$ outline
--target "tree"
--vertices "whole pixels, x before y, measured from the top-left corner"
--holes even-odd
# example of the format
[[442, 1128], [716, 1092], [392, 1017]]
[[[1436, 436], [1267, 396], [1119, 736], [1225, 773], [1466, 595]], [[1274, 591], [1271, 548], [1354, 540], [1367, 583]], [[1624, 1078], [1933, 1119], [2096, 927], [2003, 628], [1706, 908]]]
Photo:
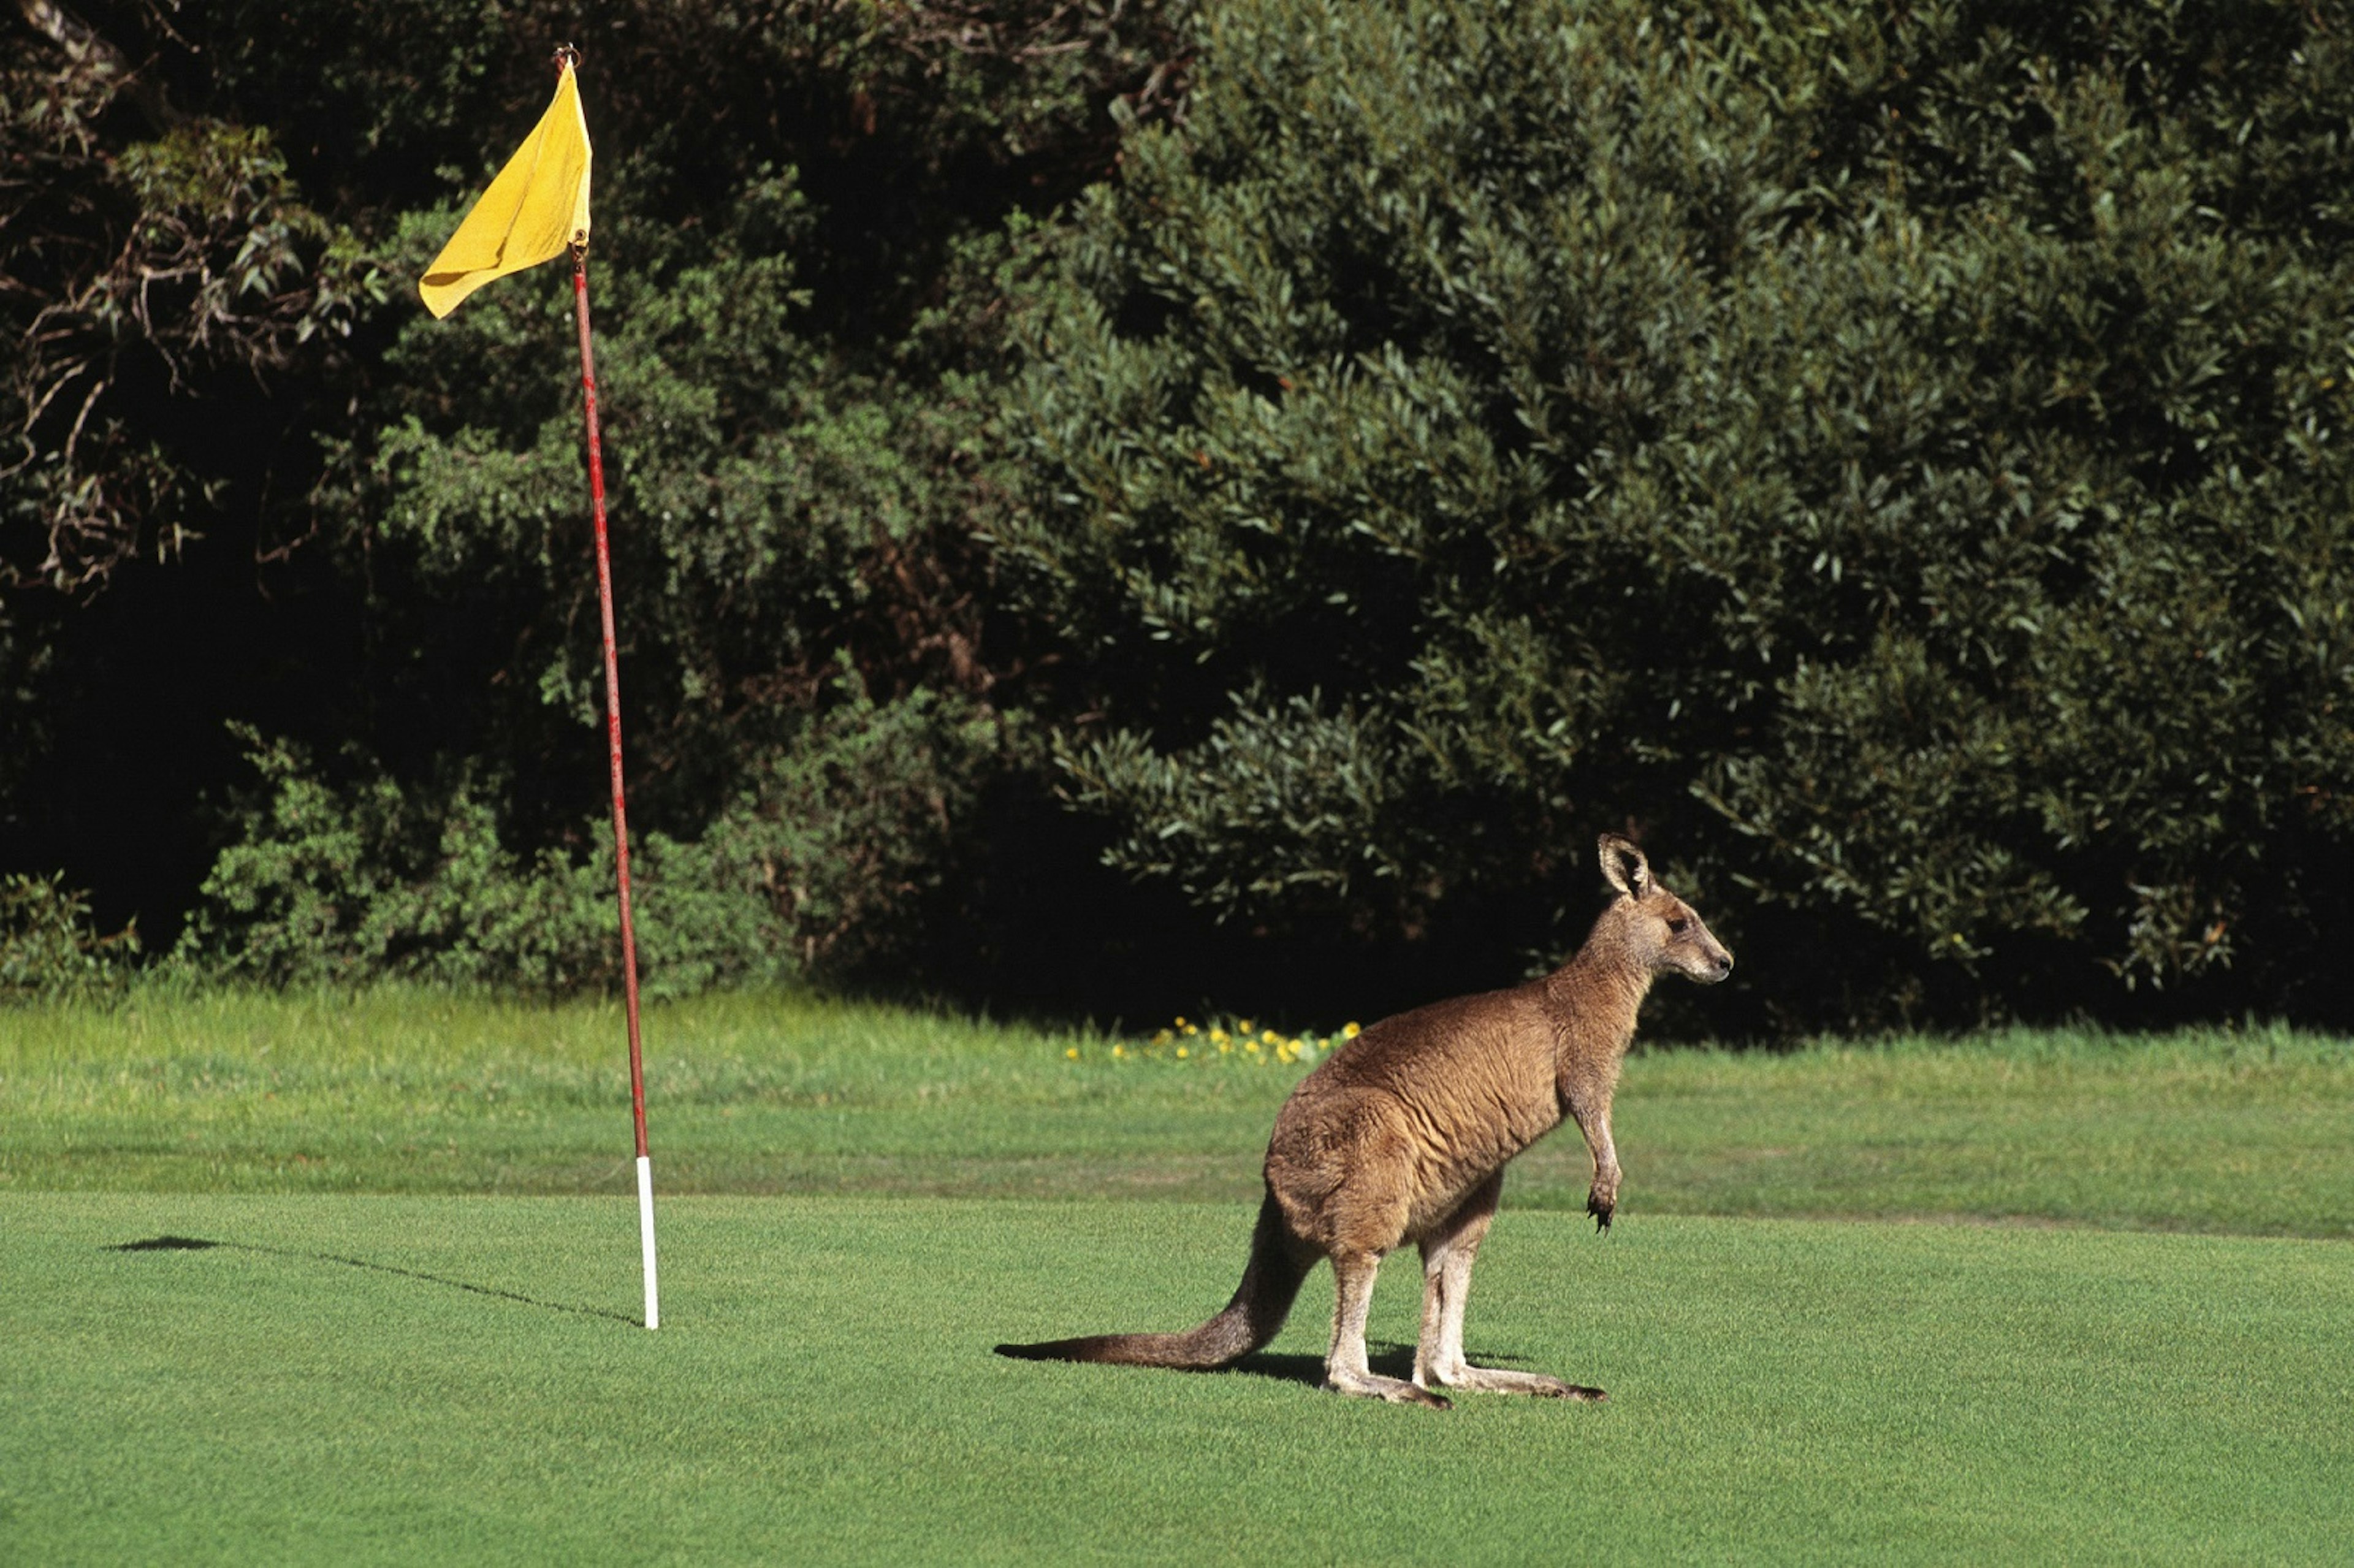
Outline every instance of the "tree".
[[[1119, 145], [1112, 100], [1150, 119], [1182, 88], [1169, 7], [998, 5], [515, 7], [123, 5], [69, 9], [39, 0], [11, 85], [11, 156], [39, 175], [17, 184], [10, 270], [39, 275], [17, 318], [25, 470], [51, 477], [10, 492], [12, 758], [24, 758], [0, 862], [72, 869], [112, 919], [139, 908], [166, 938], [212, 865], [208, 941], [262, 972], [290, 973], [284, 922], [324, 898], [319, 964], [522, 971], [425, 914], [378, 943], [388, 909], [430, 910], [434, 879], [465, 874], [542, 898], [599, 853], [594, 638], [585, 621], [576, 405], [557, 280], [517, 280], [441, 326], [424, 322], [407, 284], [544, 100], [549, 46], [579, 37], [599, 156], [597, 268], [639, 821], [676, 846], [727, 843], [654, 860], [766, 902], [765, 942], [812, 957], [886, 950], [947, 877], [948, 843], [1017, 744], [991, 693], [1024, 654], [986, 624], [987, 384], [1004, 358], [998, 301], [1025, 227], [1102, 170]], [[186, 282], [122, 305], [111, 279], [153, 280], [159, 255]], [[116, 421], [74, 423], [77, 389], [103, 382]], [[112, 499], [86, 523], [59, 497]]]
[[2325, 955], [2354, 872], [2349, 418], [2354, 44], [2306, 7], [1819, 4], [1747, 10], [1641, 3], [1344, 6], [1320, 0], [1235, 0], [1208, 12], [1188, 118], [1131, 137], [1119, 180], [1083, 204], [1053, 302], [1034, 321], [1023, 415], [1039, 482], [1001, 544], [1025, 609], [1054, 624], [1087, 675], [1060, 752], [1080, 800], [1113, 825], [1118, 863], [1238, 918], [1294, 934], [1339, 925], [1472, 949], [1515, 931], [1527, 963], [1565, 951], [1591, 907], [1583, 850], [1605, 826], [1646, 837], [1744, 955], [1746, 1016], [1788, 1028], [2085, 1007], [2112, 1017], [2254, 1006], [2343, 1020], [2354, 997]]

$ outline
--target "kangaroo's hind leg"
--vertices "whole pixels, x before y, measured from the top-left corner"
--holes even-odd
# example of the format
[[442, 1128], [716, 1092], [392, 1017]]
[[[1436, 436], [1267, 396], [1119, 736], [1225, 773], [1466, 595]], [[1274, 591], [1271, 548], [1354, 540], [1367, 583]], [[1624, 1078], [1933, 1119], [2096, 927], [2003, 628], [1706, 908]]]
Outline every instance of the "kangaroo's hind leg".
[[1477, 1252], [1492, 1221], [1500, 1194], [1501, 1171], [1473, 1190], [1459, 1209], [1421, 1242], [1426, 1286], [1423, 1316], [1412, 1382], [1422, 1388], [1447, 1387], [1594, 1401], [1607, 1397], [1602, 1390], [1570, 1384], [1548, 1375], [1511, 1370], [1474, 1367], [1466, 1361], [1462, 1344], [1469, 1284]]
[[1349, 1250], [1333, 1252], [1331, 1258], [1336, 1281], [1336, 1310], [1331, 1347], [1327, 1359], [1326, 1389], [1341, 1393], [1447, 1408], [1450, 1402], [1416, 1383], [1372, 1372], [1367, 1363], [1366, 1324], [1373, 1286], [1381, 1259], [1380, 1254]]

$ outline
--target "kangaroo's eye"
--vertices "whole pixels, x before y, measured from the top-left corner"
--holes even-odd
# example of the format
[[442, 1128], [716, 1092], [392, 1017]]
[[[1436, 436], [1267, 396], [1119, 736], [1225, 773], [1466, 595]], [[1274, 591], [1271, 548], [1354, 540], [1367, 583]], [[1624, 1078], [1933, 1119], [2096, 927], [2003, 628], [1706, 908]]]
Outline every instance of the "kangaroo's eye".
[[1672, 935], [1680, 935], [1687, 930], [1690, 921], [1684, 916], [1680, 916], [1671, 917], [1668, 921], [1668, 927]]

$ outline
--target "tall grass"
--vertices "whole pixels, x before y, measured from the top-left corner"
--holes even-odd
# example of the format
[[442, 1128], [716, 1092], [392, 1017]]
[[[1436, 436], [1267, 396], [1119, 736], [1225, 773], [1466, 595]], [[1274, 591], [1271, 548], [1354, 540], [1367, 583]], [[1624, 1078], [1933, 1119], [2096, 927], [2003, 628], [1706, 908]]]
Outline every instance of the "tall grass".
[[[2138, 1037], [2091, 1030], [2002, 1031], [1956, 1040], [1819, 1041], [1783, 1053], [1641, 1048], [1628, 1063], [1617, 1129], [1634, 1212], [2015, 1219], [2331, 1235], [2354, 1234], [2354, 1041], [2254, 1025]], [[623, 1020], [611, 1002], [537, 1003], [414, 989], [288, 994], [147, 989], [117, 999], [0, 1012], [0, 1187], [257, 1191], [572, 1192], [626, 1189], [629, 1150]], [[658, 1169], [670, 1190], [1161, 1196], [1248, 1201], [1275, 1107], [1310, 1064], [1202, 1050], [1182, 1060], [1146, 1040], [792, 993], [745, 993], [650, 1005], [645, 1016], [650, 1114]], [[1588, 1169], [1581, 1141], [1565, 1129], [1515, 1164], [1508, 1203], [1581, 1207]]]

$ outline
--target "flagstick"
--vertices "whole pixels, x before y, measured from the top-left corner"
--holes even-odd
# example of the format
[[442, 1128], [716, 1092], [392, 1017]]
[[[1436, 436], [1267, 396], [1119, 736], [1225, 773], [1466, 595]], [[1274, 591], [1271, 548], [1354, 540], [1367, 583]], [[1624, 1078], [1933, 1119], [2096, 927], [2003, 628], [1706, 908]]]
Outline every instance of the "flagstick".
[[584, 246], [575, 246], [575, 302], [578, 332], [602, 635], [610, 767], [625, 993], [644, 1287], [644, 1326], [651, 1330], [659, 1327], [659, 1316], [652, 1178], [646, 1130], [638, 983], [631, 909], [612, 591]]

